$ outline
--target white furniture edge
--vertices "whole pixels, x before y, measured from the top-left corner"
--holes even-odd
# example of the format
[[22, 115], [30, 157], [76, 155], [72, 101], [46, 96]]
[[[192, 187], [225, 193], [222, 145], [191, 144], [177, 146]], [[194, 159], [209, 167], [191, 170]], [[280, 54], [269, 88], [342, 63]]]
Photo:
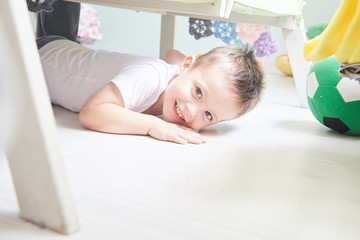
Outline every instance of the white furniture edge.
[[25, 1], [1, 0], [0, 5], [0, 73], [1, 77], [0, 81], [1, 109], [1, 135], [0, 139], [9, 163], [20, 211], [20, 216], [24, 219], [34, 223], [41, 227], [46, 227], [61, 233], [68, 234], [78, 230], [79, 226], [72, 198], [65, 173], [58, 142], [56, 125], [44, 77], [42, 68], [33, 33], [27, 8]]

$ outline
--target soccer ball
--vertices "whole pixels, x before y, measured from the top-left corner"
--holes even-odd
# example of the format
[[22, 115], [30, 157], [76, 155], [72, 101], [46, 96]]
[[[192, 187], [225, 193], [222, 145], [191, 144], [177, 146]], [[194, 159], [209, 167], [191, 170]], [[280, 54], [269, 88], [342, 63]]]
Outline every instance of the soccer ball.
[[341, 64], [332, 57], [329, 58], [316, 62], [311, 69], [307, 79], [307, 97], [309, 108], [318, 121], [322, 124], [334, 130], [339, 133], [351, 135], [360, 135], [360, 82], [356, 80], [343, 77], [337, 74]]

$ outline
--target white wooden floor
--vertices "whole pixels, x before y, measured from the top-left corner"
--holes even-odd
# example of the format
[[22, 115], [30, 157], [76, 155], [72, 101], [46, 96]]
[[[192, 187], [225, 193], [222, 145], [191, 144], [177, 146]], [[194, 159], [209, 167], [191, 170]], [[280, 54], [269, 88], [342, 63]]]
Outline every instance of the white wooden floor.
[[81, 127], [76, 114], [59, 107], [53, 107], [57, 122], [62, 153], [81, 226], [80, 232], [69, 236], [63, 236], [23, 221], [18, 216], [18, 208], [5, 155], [0, 155], [0, 240], [54, 240], [58, 239], [75, 240], [123, 239], [130, 240], [217, 240], [221, 239], [274, 240], [324, 239], [329, 240], [358, 240], [360, 235], [360, 138], [337, 134], [319, 124], [308, 109], [299, 108], [296, 92], [291, 78], [285, 77], [272, 68], [267, 68], [267, 88], [262, 104], [249, 114], [237, 120], [219, 124], [202, 131], [208, 138], [208, 143], [200, 146], [190, 145], [178, 145], [141, 136], [121, 136], [91, 132]]

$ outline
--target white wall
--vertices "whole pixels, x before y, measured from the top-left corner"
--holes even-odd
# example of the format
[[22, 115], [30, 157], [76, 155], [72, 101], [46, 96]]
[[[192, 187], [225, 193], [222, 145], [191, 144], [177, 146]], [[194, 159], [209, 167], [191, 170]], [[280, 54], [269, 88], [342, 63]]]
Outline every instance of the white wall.
[[96, 6], [101, 23], [103, 39], [88, 46], [92, 48], [108, 49], [113, 50], [120, 51], [137, 52], [151, 55], [159, 53], [160, 29], [160, 23], [161, 15], [157, 14], [142, 12], [138, 12], [134, 11], [108, 7]]
[[[158, 56], [159, 49], [160, 29], [160, 14], [139, 12], [128, 10], [105, 7], [100, 6], [96, 6], [101, 20], [102, 28], [103, 40], [89, 46], [93, 48], [99, 48], [138, 53], [153, 56]], [[217, 46], [224, 45], [222, 41], [213, 36], [196, 40], [188, 32], [188, 17], [177, 17], [177, 31], [176, 48], [188, 55], [207, 51]], [[303, 16], [306, 27], [314, 24], [323, 23], [329, 23], [341, 0], [308, 0], [303, 9]], [[276, 28], [271, 28], [279, 44], [279, 51], [270, 58], [271, 62], [279, 55], [287, 52], [282, 41], [282, 34], [280, 29]]]

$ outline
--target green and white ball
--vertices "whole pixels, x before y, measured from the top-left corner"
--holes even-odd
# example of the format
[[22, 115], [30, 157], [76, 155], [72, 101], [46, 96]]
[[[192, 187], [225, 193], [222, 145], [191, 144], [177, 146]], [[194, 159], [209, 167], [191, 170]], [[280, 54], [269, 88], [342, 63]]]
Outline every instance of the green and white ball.
[[320, 123], [342, 134], [355, 135], [360, 135], [360, 82], [353, 79], [346, 78], [338, 75], [338, 71], [341, 65], [332, 57], [316, 62], [311, 69], [307, 81], [307, 98], [309, 107], [313, 114]]

